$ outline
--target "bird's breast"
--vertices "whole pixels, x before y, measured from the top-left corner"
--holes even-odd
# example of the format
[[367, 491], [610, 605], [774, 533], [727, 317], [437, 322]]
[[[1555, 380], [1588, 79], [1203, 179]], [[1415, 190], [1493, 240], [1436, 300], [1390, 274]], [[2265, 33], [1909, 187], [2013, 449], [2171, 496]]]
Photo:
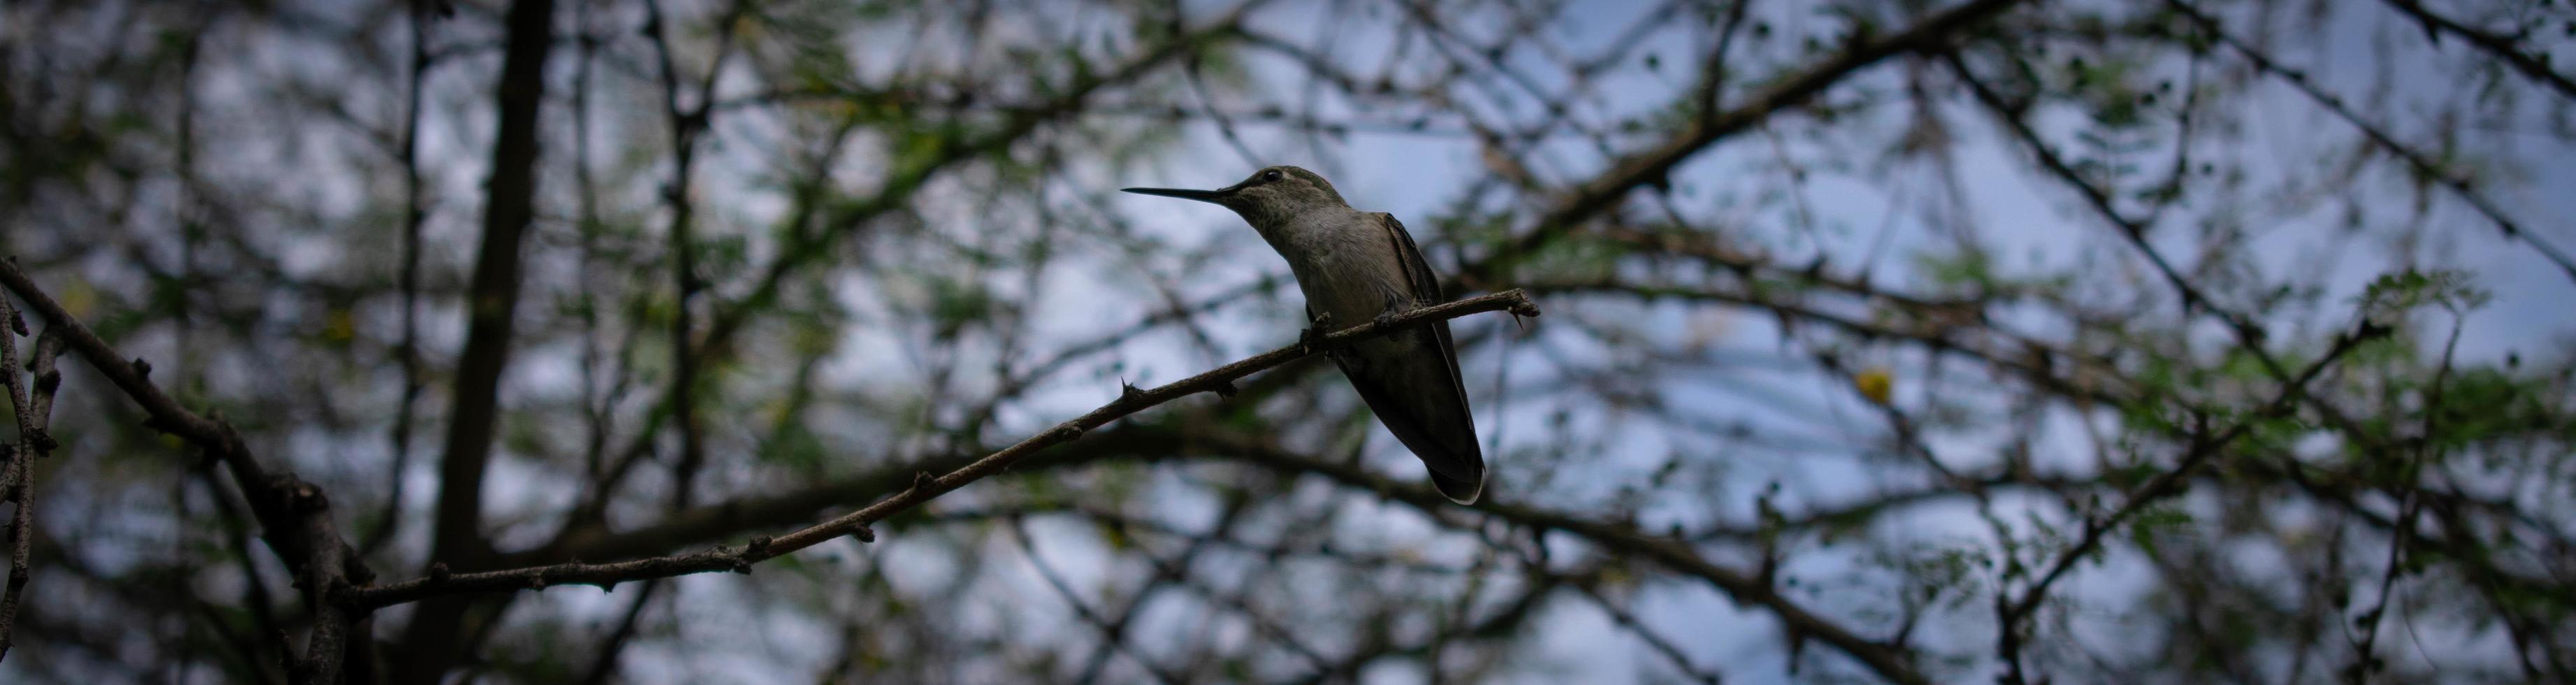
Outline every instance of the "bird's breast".
[[1310, 308], [1332, 316], [1337, 329], [1367, 321], [1384, 311], [1389, 303], [1407, 301], [1409, 289], [1385, 231], [1363, 214], [1312, 214], [1264, 233], [1274, 247], [1288, 261]]
[[1389, 304], [1404, 301], [1402, 294], [1407, 290], [1400, 271], [1391, 256], [1358, 249], [1332, 250], [1311, 254], [1309, 265], [1298, 273], [1301, 288], [1316, 311], [1330, 313], [1339, 327], [1352, 325], [1369, 320], [1385, 310]]

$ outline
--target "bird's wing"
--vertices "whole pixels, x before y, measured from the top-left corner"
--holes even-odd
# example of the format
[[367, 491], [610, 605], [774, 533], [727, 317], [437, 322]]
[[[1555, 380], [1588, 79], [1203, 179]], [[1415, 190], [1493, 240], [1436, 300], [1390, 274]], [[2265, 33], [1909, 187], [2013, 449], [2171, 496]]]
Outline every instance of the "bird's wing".
[[[1480, 493], [1486, 471], [1461, 380], [1452, 338], [1447, 321], [1428, 323], [1429, 335], [1410, 330], [1382, 343], [1415, 350], [1414, 354], [1437, 355], [1438, 361], [1416, 357], [1391, 367], [1377, 368], [1388, 359], [1375, 355], [1355, 355], [1336, 359], [1359, 394], [1383, 424], [1429, 468], [1434, 485], [1449, 499], [1462, 503], [1474, 503]], [[1378, 213], [1372, 215], [1388, 236], [1405, 275], [1411, 307], [1444, 300], [1435, 276], [1404, 227], [1390, 215]], [[1406, 387], [1446, 389], [1447, 393], [1406, 392]], [[1431, 344], [1397, 342], [1408, 339]]]
[[[1446, 299], [1439, 281], [1407, 230], [1393, 215], [1386, 213], [1372, 213], [1388, 234], [1401, 264], [1416, 306], [1425, 306], [1443, 303]], [[1430, 326], [1435, 335], [1440, 352], [1447, 365], [1449, 377], [1463, 408], [1465, 395], [1449, 326], [1443, 320]]]

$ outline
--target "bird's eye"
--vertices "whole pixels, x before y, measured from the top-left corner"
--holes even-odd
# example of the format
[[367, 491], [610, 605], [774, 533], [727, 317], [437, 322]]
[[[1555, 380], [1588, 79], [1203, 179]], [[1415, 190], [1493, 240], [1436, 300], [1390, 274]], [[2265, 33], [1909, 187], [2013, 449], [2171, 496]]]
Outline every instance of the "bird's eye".
[[1261, 180], [1265, 182], [1273, 182], [1280, 181], [1283, 177], [1282, 171], [1274, 170], [1267, 170], [1261, 176]]

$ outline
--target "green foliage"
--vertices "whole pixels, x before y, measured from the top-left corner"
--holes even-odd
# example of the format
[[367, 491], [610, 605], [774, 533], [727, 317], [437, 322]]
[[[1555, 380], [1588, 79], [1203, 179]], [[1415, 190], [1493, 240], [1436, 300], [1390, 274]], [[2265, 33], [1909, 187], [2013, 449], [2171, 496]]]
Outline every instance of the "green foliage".
[[2152, 559], [2160, 556], [2159, 539], [2188, 532], [2194, 520], [2190, 514], [2179, 507], [2168, 505], [2156, 505], [2140, 511], [2132, 517], [2128, 526], [2128, 532], [2131, 542]]
[[977, 281], [928, 276], [923, 283], [929, 286], [930, 306], [927, 311], [940, 338], [952, 337], [959, 331], [989, 318], [997, 304], [989, 290], [981, 283]]
[[761, 461], [791, 468], [803, 473], [814, 473], [827, 464], [830, 456], [822, 439], [800, 421], [782, 421], [779, 428], [761, 442], [757, 455]]
[[1873, 558], [1874, 563], [1897, 573], [1903, 584], [1899, 591], [1905, 604], [1918, 606], [1935, 606], [1948, 611], [1960, 610], [1986, 596], [1987, 589], [1981, 582], [1995, 565], [1989, 553], [1979, 545], [1919, 543], [1896, 551], [1876, 553]]
[[1933, 285], [1952, 291], [1982, 291], [1997, 281], [1986, 252], [1970, 250], [1944, 253], [1923, 253], [1916, 256], [1915, 261], [1920, 273]]
[[1524, 262], [1526, 272], [1548, 274], [1553, 278], [1571, 282], [1582, 282], [1610, 277], [1620, 265], [1622, 257], [1632, 254], [1633, 248], [1622, 242], [1605, 240], [1557, 240], [1544, 244]]
[[2375, 321], [2394, 323], [2400, 321], [2406, 312], [2428, 306], [2436, 306], [2457, 315], [2482, 307], [2493, 298], [2491, 293], [2477, 287], [2465, 272], [2450, 270], [2423, 271], [2409, 269], [2377, 277], [2355, 301], [2363, 313]]

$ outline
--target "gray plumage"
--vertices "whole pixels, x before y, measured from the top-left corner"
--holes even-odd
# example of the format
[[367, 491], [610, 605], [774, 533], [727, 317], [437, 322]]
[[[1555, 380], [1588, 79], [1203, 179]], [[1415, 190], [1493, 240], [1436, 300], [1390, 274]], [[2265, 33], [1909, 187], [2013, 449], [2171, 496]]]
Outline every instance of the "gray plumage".
[[[1328, 329], [1348, 327], [1411, 308], [1444, 302], [1438, 281], [1402, 224], [1389, 214], [1362, 212], [1350, 207], [1323, 177], [1292, 165], [1264, 168], [1242, 183], [1213, 191], [1130, 187], [1127, 192], [1206, 201], [1233, 209], [1287, 260], [1306, 300], [1310, 318], [1329, 322]], [[1450, 328], [1445, 320], [1355, 344], [1331, 356], [1379, 420], [1428, 467], [1433, 484], [1445, 497], [1465, 505], [1478, 500], [1486, 471], [1458, 369]]]

